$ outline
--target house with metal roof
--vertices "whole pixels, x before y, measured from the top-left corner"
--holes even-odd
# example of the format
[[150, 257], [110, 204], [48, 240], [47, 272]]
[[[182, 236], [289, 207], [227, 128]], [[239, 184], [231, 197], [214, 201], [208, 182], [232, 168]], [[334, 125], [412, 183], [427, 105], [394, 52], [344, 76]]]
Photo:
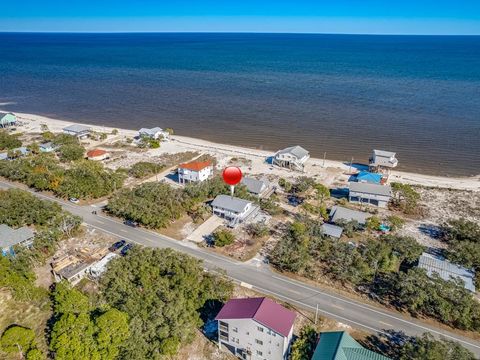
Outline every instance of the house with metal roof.
[[343, 221], [347, 222], [352, 221], [357, 221], [360, 225], [365, 225], [366, 221], [371, 215], [367, 213], [338, 206], [333, 206], [329, 213], [330, 221], [333, 223], [335, 223]]
[[211, 204], [214, 214], [220, 217], [227, 219], [229, 222], [229, 226], [233, 227], [233, 226], [244, 221], [258, 209], [251, 201], [246, 200], [234, 197], [227, 195], [218, 195]]
[[396, 159], [396, 153], [388, 151], [374, 149], [372, 154], [369, 160], [369, 164], [370, 168], [376, 169], [381, 168], [385, 168], [389, 169], [394, 168], [398, 165], [398, 159]]
[[356, 176], [355, 180], [358, 182], [364, 183], [381, 184], [383, 175], [378, 173], [374, 173], [366, 171], [360, 171]]
[[475, 276], [475, 272], [458, 265], [452, 263], [446, 260], [427, 253], [423, 253], [420, 257], [418, 263], [418, 267], [426, 270], [428, 276], [432, 276], [434, 272], [443, 279], [447, 281], [455, 279], [459, 279], [462, 280], [466, 289], [472, 292], [475, 292], [474, 280]]
[[257, 359], [282, 360], [287, 359], [293, 334], [293, 327], [296, 316], [294, 312], [288, 309], [268, 298], [263, 297], [259, 298], [248, 298], [232, 299], [227, 302], [215, 318], [218, 322], [218, 331], [219, 347], [225, 347], [235, 355], [243, 359]]
[[39, 148], [40, 152], [47, 153], [49, 153], [55, 151], [57, 147], [51, 142], [47, 142], [39, 145]]
[[157, 140], [161, 139], [165, 140], [168, 139], [170, 134], [166, 131], [159, 127], [156, 127], [152, 128], [141, 128], [138, 132], [138, 137], [143, 138], [141, 137], [146, 137]]
[[107, 151], [103, 149], [94, 149], [87, 152], [87, 159], [93, 161], [102, 161], [107, 159], [110, 158], [110, 153]]
[[329, 236], [335, 238], [340, 238], [343, 232], [343, 228], [339, 226], [331, 224], [325, 223], [321, 226], [322, 233], [327, 236]]
[[192, 161], [194, 162], [184, 163], [179, 165], [178, 170], [178, 179], [179, 183], [184, 184], [190, 182], [202, 182], [209, 179], [213, 176], [213, 164], [209, 161]]
[[304, 171], [304, 167], [306, 162], [310, 157], [309, 152], [300, 146], [297, 145], [280, 150], [275, 153], [273, 157], [272, 163], [278, 166], [296, 170]]
[[26, 246], [30, 245], [34, 237], [34, 232], [29, 228], [25, 226], [17, 229], [14, 229], [5, 224], [0, 224], [0, 248], [3, 256], [10, 254], [14, 255], [13, 247], [17, 245], [22, 245]]
[[345, 331], [335, 331], [331, 332], [324, 332], [320, 333], [317, 345], [314, 353], [311, 360], [390, 360], [390, 358], [377, 353], [363, 347]]
[[93, 130], [89, 127], [84, 125], [78, 124], [74, 124], [63, 128], [63, 132], [66, 134], [70, 135], [75, 136], [80, 139], [88, 137], [92, 131]]
[[254, 178], [249, 177], [246, 177], [242, 178], [241, 183], [246, 186], [248, 191], [252, 194], [256, 196], [260, 197], [266, 193], [269, 189], [269, 183], [265, 180], [258, 180]]
[[[0, 153], [0, 160], [11, 160], [17, 157], [19, 157], [26, 156], [29, 152], [29, 150], [25, 147], [20, 147], [4, 152]], [[15, 156], [9, 156], [12, 152]]]
[[16, 116], [12, 113], [0, 113], [0, 128], [5, 128], [7, 127], [16, 125], [17, 121], [17, 120]]
[[349, 201], [352, 202], [358, 202], [358, 203], [374, 205], [380, 207], [386, 207], [392, 196], [392, 191], [390, 185], [382, 185], [369, 183], [355, 182], [349, 182]]

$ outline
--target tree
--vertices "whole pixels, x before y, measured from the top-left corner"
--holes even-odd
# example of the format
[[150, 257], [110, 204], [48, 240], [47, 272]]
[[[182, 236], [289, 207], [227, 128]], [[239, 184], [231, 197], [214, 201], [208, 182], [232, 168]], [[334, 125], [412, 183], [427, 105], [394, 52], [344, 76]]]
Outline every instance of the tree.
[[235, 241], [235, 237], [232, 232], [226, 229], [220, 229], [216, 231], [212, 234], [212, 238], [214, 246], [219, 247], [223, 247], [231, 244]]
[[119, 133], [118, 129], [113, 129], [111, 132], [112, 135], [117, 135]]
[[268, 236], [270, 233], [268, 226], [263, 223], [251, 223], [246, 226], [246, 230], [248, 234], [254, 238], [260, 238]]
[[174, 135], [174, 131], [173, 128], [166, 128], [165, 130], [170, 136], [173, 135]]
[[145, 178], [145, 177], [153, 175], [161, 171], [161, 169], [165, 167], [163, 165], [151, 162], [145, 162], [147, 161], [143, 162], [140, 162], [136, 163], [131, 167], [129, 171], [129, 175], [134, 177], [137, 178]]
[[40, 148], [38, 144], [39, 143], [33, 142], [27, 148], [32, 154], [36, 155], [40, 153]]
[[34, 331], [30, 329], [15, 325], [13, 325], [6, 330], [2, 335], [0, 342], [2, 350], [7, 353], [19, 353], [22, 358], [30, 351], [36, 348], [35, 335]]
[[381, 242], [384, 242], [390, 246], [393, 252], [395, 252], [400, 259], [400, 261], [405, 261], [410, 264], [416, 262], [425, 249], [425, 248], [416, 241], [413, 237], [393, 235], [383, 235], [380, 239]]
[[292, 189], [293, 186], [292, 185], [290, 182], [283, 178], [280, 178], [278, 182], [279, 186], [286, 192], [289, 193]]
[[60, 146], [59, 150], [59, 154], [60, 160], [64, 162], [75, 161], [80, 160], [84, 158], [85, 150], [85, 148], [79, 144], [65, 144]]
[[393, 207], [399, 209], [407, 214], [415, 214], [418, 210], [418, 203], [420, 199], [420, 195], [411, 185], [399, 183], [395, 182], [391, 184], [393, 195], [391, 202]]
[[310, 326], [304, 326], [301, 330], [298, 338], [294, 342], [292, 346], [290, 355], [289, 360], [306, 360], [311, 359], [316, 347], [318, 335], [314, 328]]
[[110, 309], [95, 320], [97, 331], [96, 340], [98, 344], [98, 349], [101, 359], [108, 360], [113, 360], [117, 358], [120, 352], [122, 345], [129, 337], [128, 318], [127, 314], [115, 309]]
[[400, 229], [404, 226], [405, 222], [405, 220], [399, 217], [394, 215], [391, 215], [387, 217], [387, 220], [389, 224], [390, 228], [390, 230], [395, 231], [396, 231]]
[[431, 360], [474, 360], [475, 358], [474, 354], [460, 345], [459, 343], [449, 340], [435, 340], [432, 335], [425, 333], [421, 337], [413, 338], [405, 343], [404, 346], [400, 347], [397, 356], [401, 360], [422, 360], [426, 359]]
[[319, 203], [319, 204], [323, 205], [326, 199], [328, 199], [330, 196], [330, 191], [325, 185], [318, 183], [314, 185], [315, 193], [316, 198]]
[[379, 229], [381, 225], [381, 220], [379, 217], [375, 216], [370, 216], [366, 221], [366, 227], [371, 230], [374, 231], [380, 230]]
[[8, 132], [4, 130], [0, 130], [0, 150], [9, 150], [17, 148], [22, 146], [22, 142], [18, 139], [18, 135], [14, 135], [8, 134]]
[[49, 131], [48, 125], [44, 123], [42, 123], [41, 125], [40, 123], [40, 128], [41, 132], [44, 132]]
[[443, 238], [449, 245], [447, 252], [447, 257], [454, 262], [458, 263], [470, 268], [474, 267], [477, 272], [480, 272], [480, 225], [475, 222], [462, 219], [451, 219], [442, 226], [444, 234]]
[[60, 314], [70, 313], [77, 315], [83, 313], [88, 313], [91, 309], [88, 297], [76, 289], [71, 287], [67, 282], [63, 281], [56, 284], [55, 290], [53, 295], [54, 299], [54, 309], [55, 313]]

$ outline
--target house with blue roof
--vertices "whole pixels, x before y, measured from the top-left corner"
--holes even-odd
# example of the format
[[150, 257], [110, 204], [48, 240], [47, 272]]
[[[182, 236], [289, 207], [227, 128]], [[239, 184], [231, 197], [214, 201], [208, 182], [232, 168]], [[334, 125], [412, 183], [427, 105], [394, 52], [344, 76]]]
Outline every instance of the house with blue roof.
[[369, 172], [367, 171], [362, 171], [357, 174], [356, 179], [357, 182], [366, 183], [377, 184], [381, 184], [382, 178], [382, 174]]

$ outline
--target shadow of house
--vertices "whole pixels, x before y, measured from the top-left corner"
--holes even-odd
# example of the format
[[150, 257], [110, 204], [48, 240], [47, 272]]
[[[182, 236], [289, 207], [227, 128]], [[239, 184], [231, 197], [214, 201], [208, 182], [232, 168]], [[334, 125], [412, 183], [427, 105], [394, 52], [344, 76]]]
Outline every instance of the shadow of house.
[[369, 170], [369, 166], [366, 164], [358, 163], [354, 163], [350, 164], [350, 162], [343, 162], [344, 165], [351, 167], [352, 170], [363, 171], [367, 171]]

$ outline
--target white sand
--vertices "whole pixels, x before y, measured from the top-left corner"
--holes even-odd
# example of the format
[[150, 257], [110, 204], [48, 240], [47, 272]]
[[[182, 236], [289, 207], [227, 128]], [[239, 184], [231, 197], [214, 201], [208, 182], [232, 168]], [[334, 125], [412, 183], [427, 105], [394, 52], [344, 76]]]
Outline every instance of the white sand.
[[[224, 167], [232, 158], [245, 158], [252, 164], [243, 168], [246, 173], [260, 175], [273, 175], [288, 178], [293, 178], [303, 175], [313, 176], [327, 185], [344, 184], [348, 179], [349, 166], [339, 161], [327, 160], [312, 158], [308, 161], [304, 173], [273, 167], [265, 162], [266, 157], [271, 156], [271, 152], [243, 147], [215, 143], [204, 140], [174, 135], [171, 141], [163, 143], [160, 149], [153, 149], [148, 151], [147, 157], [156, 156], [166, 153], [177, 153], [187, 151], [194, 151], [211, 154], [218, 159], [218, 168]], [[435, 176], [396, 171], [392, 171], [389, 180], [416, 185], [464, 190], [480, 191], [480, 176], [459, 178]], [[21, 113], [15, 113], [19, 120], [23, 122], [25, 126], [17, 128], [22, 132], [29, 133], [40, 132], [40, 124], [46, 124], [51, 132], [61, 132], [64, 127], [74, 123], [68, 121], [53, 119], [37, 115]], [[111, 136], [103, 143], [104, 145], [125, 137], [135, 137], [138, 131], [122, 129], [118, 129], [120, 133], [116, 136]], [[115, 128], [89, 125], [94, 131], [110, 133]]]

